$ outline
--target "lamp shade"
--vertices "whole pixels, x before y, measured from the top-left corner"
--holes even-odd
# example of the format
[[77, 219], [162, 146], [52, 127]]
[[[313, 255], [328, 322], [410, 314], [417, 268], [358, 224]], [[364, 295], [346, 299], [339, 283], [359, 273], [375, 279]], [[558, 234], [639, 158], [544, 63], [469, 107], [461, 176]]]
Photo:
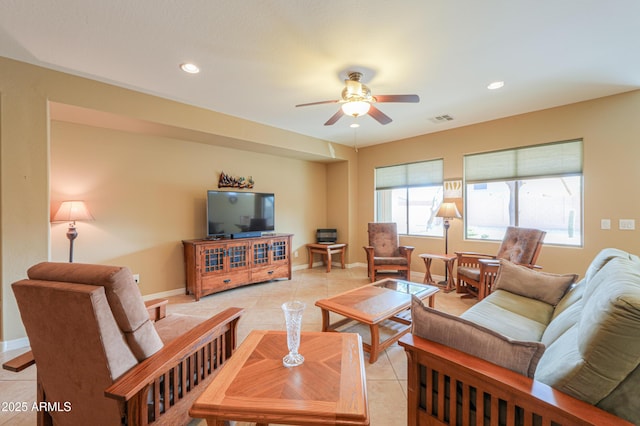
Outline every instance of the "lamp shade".
[[370, 102], [360, 101], [351, 101], [345, 103], [341, 106], [342, 110], [346, 115], [350, 115], [356, 117], [366, 114], [369, 110], [370, 106]]
[[450, 219], [455, 218], [461, 218], [460, 214], [455, 203], [451, 202], [442, 203], [436, 215], [438, 217]]
[[90, 221], [94, 220], [84, 201], [64, 201], [51, 219], [51, 222], [65, 222], [86, 221]]

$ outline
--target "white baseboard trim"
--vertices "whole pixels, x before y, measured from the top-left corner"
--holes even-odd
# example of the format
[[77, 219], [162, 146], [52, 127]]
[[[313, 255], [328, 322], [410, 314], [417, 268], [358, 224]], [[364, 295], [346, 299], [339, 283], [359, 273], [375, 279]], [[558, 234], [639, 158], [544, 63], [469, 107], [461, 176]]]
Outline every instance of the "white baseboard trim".
[[[367, 263], [353, 263], [351, 264], [345, 263], [345, 269], [348, 269], [358, 267], [367, 267]], [[296, 265], [292, 267], [292, 271], [297, 271], [301, 270], [308, 269], [308, 264], [299, 264], [301, 265]], [[316, 267], [325, 266], [322, 261], [315, 261], [312, 266], [314, 268]], [[332, 264], [332, 268], [341, 268], [341, 263], [333, 261]]]
[[29, 341], [27, 337], [6, 341], [0, 341], [0, 350], [3, 352], [29, 347], [30, 345]]
[[173, 296], [182, 295], [186, 294], [184, 288], [178, 288], [180, 289], [176, 289], [162, 292], [145, 295], [143, 296], [143, 300], [147, 301], [150, 300], [158, 298], [165, 298]]

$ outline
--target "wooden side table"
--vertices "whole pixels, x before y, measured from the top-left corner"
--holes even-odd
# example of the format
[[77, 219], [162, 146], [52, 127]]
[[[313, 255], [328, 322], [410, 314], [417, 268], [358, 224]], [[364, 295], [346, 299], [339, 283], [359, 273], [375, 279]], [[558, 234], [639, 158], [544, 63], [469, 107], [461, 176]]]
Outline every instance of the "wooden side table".
[[447, 277], [446, 284], [444, 291], [447, 293], [455, 290], [455, 281], [453, 277], [453, 266], [457, 257], [455, 254], [438, 254], [424, 253], [419, 255], [423, 259], [426, 269], [425, 276], [423, 282], [426, 284], [434, 284], [435, 282], [431, 274], [430, 270], [431, 264], [433, 259], [439, 259], [445, 262], [446, 272], [447, 270]]
[[308, 250], [309, 264], [309, 269], [313, 268], [313, 256], [315, 252], [321, 255], [324, 261], [326, 261], [326, 271], [327, 273], [331, 271], [331, 264], [332, 254], [340, 254], [341, 264], [342, 269], [345, 269], [345, 253], [347, 244], [343, 243], [325, 244], [311, 243], [306, 245]]

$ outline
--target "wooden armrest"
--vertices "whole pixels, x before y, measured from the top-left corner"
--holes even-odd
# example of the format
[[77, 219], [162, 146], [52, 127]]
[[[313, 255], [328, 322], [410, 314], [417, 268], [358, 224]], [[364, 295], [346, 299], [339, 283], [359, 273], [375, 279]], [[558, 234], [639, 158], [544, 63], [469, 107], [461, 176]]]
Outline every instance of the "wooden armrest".
[[500, 261], [498, 259], [492, 258], [481, 258], [477, 261], [481, 264], [488, 266], [498, 266], [500, 265]]
[[409, 264], [410, 264], [411, 261], [411, 257], [413, 250], [416, 249], [412, 246], [399, 246], [398, 248], [401, 255], [406, 258]]
[[35, 360], [31, 351], [28, 351], [2, 364], [2, 368], [9, 371], [15, 372], [19, 372], [34, 364], [35, 364]]
[[[414, 389], [417, 378], [410, 376], [418, 374], [419, 370], [417, 364], [426, 365], [431, 369], [437, 370], [441, 375], [449, 376], [452, 383], [457, 380], [464, 386], [477, 386], [480, 393], [483, 389], [489, 392], [501, 393], [500, 398], [506, 401], [549, 416], [555, 422], [566, 425], [588, 425], [603, 424], [632, 425], [618, 417], [599, 408], [570, 396], [547, 385], [484, 360], [449, 347], [408, 333], [400, 339], [399, 344], [404, 347], [409, 360], [408, 375], [408, 392], [413, 393], [420, 390]], [[409, 404], [415, 403], [409, 395]]]
[[497, 273], [500, 266], [500, 261], [496, 259], [479, 258], [478, 261], [480, 269], [480, 274], [482, 275], [486, 274]]
[[154, 299], [147, 301], [145, 301], [145, 305], [150, 317], [151, 321], [157, 321], [166, 317], [166, 307], [168, 303], [168, 299]]
[[370, 246], [363, 246], [364, 251], [365, 250], [368, 261], [371, 260], [372, 262], [375, 255], [374, 252], [374, 247]]
[[455, 251], [457, 252], [453, 252], [459, 257], [474, 257], [492, 259], [496, 259], [496, 256], [477, 252], [463, 252]]
[[534, 264], [520, 263], [514, 263], [517, 265], [526, 267], [530, 269], [541, 270], [542, 268], [542, 266]]
[[[220, 335], [224, 327], [228, 327], [235, 333], [238, 319], [245, 310], [241, 308], [229, 308], [224, 311], [205, 321], [169, 343], [156, 353], [131, 369], [105, 390], [105, 396], [122, 401], [128, 401], [146, 386], [201, 346], [205, 342], [215, 336]], [[232, 344], [235, 350], [235, 339]]]

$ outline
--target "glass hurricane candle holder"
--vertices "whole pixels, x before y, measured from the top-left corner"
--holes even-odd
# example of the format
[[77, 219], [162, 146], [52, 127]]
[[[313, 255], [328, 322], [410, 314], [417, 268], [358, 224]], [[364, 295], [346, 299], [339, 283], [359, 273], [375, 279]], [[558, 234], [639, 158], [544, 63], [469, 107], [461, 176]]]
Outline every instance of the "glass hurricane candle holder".
[[283, 303], [282, 308], [285, 316], [287, 336], [287, 344], [289, 352], [283, 359], [283, 365], [286, 367], [292, 367], [300, 365], [304, 362], [304, 357], [298, 353], [300, 342], [300, 337], [302, 318], [303, 312], [306, 306], [305, 303], [297, 301]]

